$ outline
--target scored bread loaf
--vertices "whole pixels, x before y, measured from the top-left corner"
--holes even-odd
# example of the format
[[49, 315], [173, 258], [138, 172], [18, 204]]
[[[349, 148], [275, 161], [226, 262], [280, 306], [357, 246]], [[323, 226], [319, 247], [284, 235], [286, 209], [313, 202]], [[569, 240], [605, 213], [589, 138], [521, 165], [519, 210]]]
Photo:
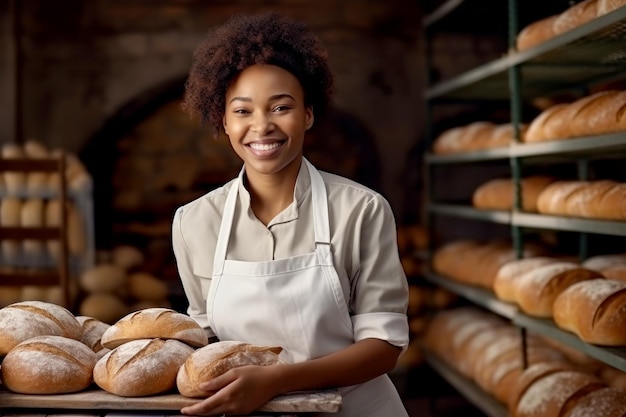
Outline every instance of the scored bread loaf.
[[512, 260], [506, 263], [498, 270], [494, 279], [493, 290], [497, 298], [506, 302], [515, 303], [515, 296], [516, 280], [525, 273], [529, 271], [547, 264], [557, 262], [557, 259], [544, 256], [536, 256]]
[[564, 371], [572, 371], [576, 370], [572, 364], [560, 361], [545, 361], [528, 365], [513, 383], [509, 391], [508, 397], [505, 402], [511, 416], [516, 416], [516, 410], [521, 397], [525, 394], [529, 387], [542, 378], [554, 373]]
[[98, 360], [93, 370], [93, 378], [95, 383], [104, 390], [115, 395], [132, 397], [153, 395], [160, 394], [175, 388], [177, 371], [180, 367], [194, 351], [192, 347], [178, 340], [150, 339], [138, 339], [123, 344], [110, 351]]
[[572, 399], [595, 390], [606, 387], [606, 384], [593, 374], [580, 371], [558, 371], [542, 377], [529, 386], [520, 398], [515, 411], [515, 417], [558, 417], [562, 416], [563, 411], [567, 408], [566, 404]]
[[582, 268], [578, 263], [561, 261], [541, 266], [535, 269], [529, 271], [520, 276], [516, 282], [515, 297], [516, 302], [525, 313], [532, 316], [548, 318], [553, 316], [553, 305], [556, 297], [571, 285], [578, 282], [603, 277], [599, 272]]
[[564, 201], [565, 209], [565, 215], [578, 217], [598, 218], [603, 216], [601, 205], [597, 203], [608, 191], [618, 184], [616, 181], [608, 180], [599, 180], [590, 182], [584, 186], [576, 189], [566, 196]]
[[537, 208], [538, 212], [543, 214], [566, 215], [567, 211], [565, 204], [567, 196], [589, 184], [589, 181], [571, 180], [559, 180], [547, 185], [537, 198]]
[[626, 0], [598, 0], [598, 16], [600, 16], [608, 13], [626, 5]]
[[153, 307], [144, 309], [130, 313], [120, 319], [104, 332], [101, 339], [102, 346], [112, 349], [133, 340], [157, 338], [166, 339], [175, 339], [194, 347], [201, 347], [208, 344], [208, 336], [205, 330], [195, 321], [187, 315], [168, 308]]
[[92, 372], [97, 360], [95, 352], [79, 341], [61, 336], [37, 336], [21, 342], [8, 353], [2, 362], [1, 369], [4, 386], [12, 391], [25, 394], [56, 394], [76, 392], [87, 388], [92, 382]]
[[560, 139], [559, 135], [560, 135], [567, 124], [567, 120], [563, 115], [568, 109], [571, 103], [557, 103], [544, 110], [529, 123], [528, 129], [524, 137], [524, 141], [530, 143], [543, 141]]
[[623, 417], [626, 413], [626, 391], [612, 387], [603, 387], [592, 391], [570, 399], [564, 408], [564, 412], [563, 417], [586, 417], [590, 416], [597, 417]]
[[626, 346], [626, 282], [608, 279], [594, 279], [587, 282], [579, 282], [566, 289], [554, 300], [554, 322], [561, 328], [575, 334], [584, 341], [593, 344], [613, 346]]
[[5, 355], [19, 343], [36, 336], [52, 335], [65, 337], [80, 340], [82, 333], [81, 325], [73, 314], [65, 308], [56, 304], [39, 301], [22, 301], [3, 307], [0, 311], [0, 356]]
[[182, 395], [188, 397], [206, 397], [207, 393], [199, 388], [199, 385], [221, 375], [231, 369], [242, 366], [250, 365], [267, 366], [280, 363], [279, 354], [282, 350], [282, 347], [262, 346], [246, 343], [239, 341], [220, 341], [205, 346], [194, 351], [179, 369], [176, 378], [176, 386]]

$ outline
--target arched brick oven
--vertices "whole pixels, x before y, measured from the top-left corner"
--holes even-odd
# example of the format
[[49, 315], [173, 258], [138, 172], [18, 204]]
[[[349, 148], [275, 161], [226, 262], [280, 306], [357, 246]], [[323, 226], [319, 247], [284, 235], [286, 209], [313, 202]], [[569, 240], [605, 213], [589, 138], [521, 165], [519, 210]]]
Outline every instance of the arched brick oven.
[[[119, 244], [133, 244], [145, 253], [147, 270], [170, 282], [178, 281], [170, 243], [170, 228], [172, 215], [177, 207], [226, 182], [238, 173], [241, 163], [225, 137], [213, 139], [210, 129], [201, 127], [179, 108], [185, 79], [178, 78], [154, 87], [124, 105], [86, 144], [79, 155], [93, 176], [96, 244], [98, 249], [109, 249]], [[379, 160], [372, 135], [356, 118], [338, 109], [323, 124], [317, 123], [305, 141], [305, 155], [321, 169], [354, 179], [375, 189], [379, 189]]]

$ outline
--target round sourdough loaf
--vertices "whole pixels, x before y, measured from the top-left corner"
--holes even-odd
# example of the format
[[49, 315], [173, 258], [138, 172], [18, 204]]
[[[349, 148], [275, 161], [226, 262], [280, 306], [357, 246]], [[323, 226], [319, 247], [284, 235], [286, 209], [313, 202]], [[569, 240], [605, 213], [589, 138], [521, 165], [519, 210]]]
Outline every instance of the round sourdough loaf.
[[206, 397], [207, 393], [199, 388], [200, 384], [208, 381], [234, 368], [249, 365], [266, 366], [280, 363], [279, 354], [283, 349], [280, 347], [260, 346], [237, 341], [220, 341], [208, 345], [193, 352], [179, 369], [176, 378], [176, 386], [182, 395], [188, 397]]
[[626, 346], [626, 282], [608, 279], [594, 279], [587, 282], [580, 282], [571, 286], [561, 293], [554, 301], [554, 321], [560, 328], [574, 333], [586, 342], [599, 345], [618, 346]]
[[582, 268], [579, 264], [572, 262], [554, 262], [534, 269], [523, 274], [518, 280], [516, 284], [515, 296], [516, 302], [523, 311], [532, 316], [549, 318], [553, 316], [553, 304], [556, 297], [571, 285], [581, 281], [603, 277], [599, 272]]
[[63, 336], [74, 339], [80, 340], [82, 333], [81, 325], [73, 314], [65, 308], [56, 304], [39, 301], [24, 301], [11, 304], [0, 309], [0, 356], [5, 355], [18, 344], [33, 337], [47, 335]]
[[175, 388], [178, 369], [193, 352], [193, 348], [182, 342], [175, 340], [153, 339], [140, 339], [127, 342], [112, 350], [98, 360], [93, 370], [93, 378], [95, 383], [104, 390], [115, 395], [131, 397], [144, 396], [160, 394]]
[[92, 382], [92, 372], [97, 360], [96, 354], [80, 341], [60, 336], [36, 336], [20, 343], [11, 350], [3, 360], [1, 369], [3, 384], [11, 391], [26, 394], [56, 394], [76, 392], [87, 388]]
[[144, 309], [130, 313], [120, 319], [104, 332], [101, 339], [102, 346], [112, 349], [133, 340], [158, 338], [165, 339], [175, 339], [197, 348], [208, 345], [208, 336], [203, 328], [189, 316], [168, 308], [153, 307]]

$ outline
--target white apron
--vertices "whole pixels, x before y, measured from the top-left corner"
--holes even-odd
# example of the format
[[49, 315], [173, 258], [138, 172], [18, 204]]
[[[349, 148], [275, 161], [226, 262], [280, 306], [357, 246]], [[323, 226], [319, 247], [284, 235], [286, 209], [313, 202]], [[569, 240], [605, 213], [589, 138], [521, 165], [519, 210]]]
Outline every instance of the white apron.
[[[332, 262], [327, 197], [324, 183], [320, 173], [303, 157], [310, 173], [314, 216], [315, 252], [279, 260], [256, 262], [226, 260], [226, 254], [238, 193], [238, 182], [242, 180], [243, 170], [232, 186], [226, 201], [216, 248], [212, 281], [207, 299], [207, 313], [210, 325], [220, 340], [237, 340], [260, 345], [283, 346], [282, 359], [288, 362], [298, 362], [323, 356], [346, 347], [354, 343], [352, 325], [337, 273]], [[339, 388], [344, 398], [341, 413], [314, 413], [306, 416], [351, 417], [409, 417], [394, 386], [386, 374], [356, 386]]]

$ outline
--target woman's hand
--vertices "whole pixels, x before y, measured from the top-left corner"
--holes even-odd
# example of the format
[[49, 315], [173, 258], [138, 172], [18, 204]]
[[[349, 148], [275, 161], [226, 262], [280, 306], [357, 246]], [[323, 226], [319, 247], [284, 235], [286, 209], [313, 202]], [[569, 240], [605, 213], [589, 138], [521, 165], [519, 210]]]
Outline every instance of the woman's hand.
[[276, 388], [273, 366], [262, 366], [250, 365], [235, 368], [228, 371], [220, 376], [200, 385], [201, 389], [207, 392], [207, 398], [193, 405], [182, 408], [180, 413], [190, 415], [203, 415], [210, 416], [214, 415], [231, 414], [238, 415], [251, 413], [258, 409], [274, 397], [280, 393]]

